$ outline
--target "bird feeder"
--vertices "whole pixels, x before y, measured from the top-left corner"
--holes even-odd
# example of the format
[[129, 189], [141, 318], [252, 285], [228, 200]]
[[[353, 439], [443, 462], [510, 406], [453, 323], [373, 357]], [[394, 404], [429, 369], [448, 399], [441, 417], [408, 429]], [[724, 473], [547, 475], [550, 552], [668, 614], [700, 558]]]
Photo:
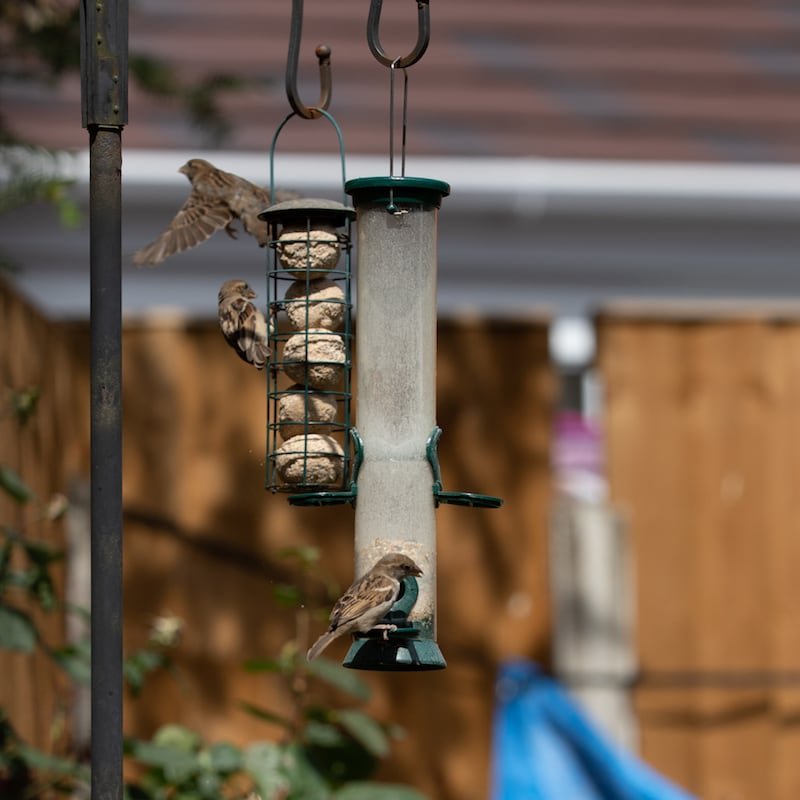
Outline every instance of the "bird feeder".
[[[351, 413], [352, 324], [351, 319], [351, 222], [355, 216], [354, 210], [337, 201], [315, 198], [298, 198], [274, 204], [258, 216], [268, 223], [269, 262], [267, 276], [267, 300], [270, 317], [269, 340], [272, 356], [268, 373], [267, 487], [273, 491], [291, 492], [294, 504], [322, 504], [348, 500], [353, 448]], [[290, 114], [276, 132], [271, 152], [271, 171], [274, 185], [274, 149], [279, 132], [294, 114]], [[325, 111], [339, 136], [344, 182], [344, 155], [341, 134], [335, 122]]]
[[[350, 502], [355, 506], [355, 572], [358, 579], [388, 553], [403, 553], [422, 569], [421, 578], [405, 577], [395, 604], [375, 628], [356, 637], [344, 661], [345, 667], [392, 671], [440, 670], [447, 665], [436, 641], [436, 508], [441, 502], [498, 508], [500, 498], [443, 490], [436, 448], [441, 432], [436, 423], [436, 311], [438, 210], [451, 187], [441, 180], [405, 176], [407, 77], [404, 82], [401, 176], [394, 175], [394, 73], [415, 63], [424, 54], [429, 38], [428, 0], [418, 0], [419, 36], [412, 53], [394, 61], [385, 55], [378, 39], [381, 0], [371, 0], [367, 36], [371, 52], [390, 72], [389, 176], [344, 180], [344, 152], [339, 133], [344, 189], [352, 198], [354, 207], [307, 200], [276, 204], [261, 215], [270, 225], [269, 305], [272, 312], [285, 316], [288, 330], [279, 322], [269, 333], [273, 350], [269, 395], [271, 407], [268, 485], [275, 490], [295, 489], [289, 501], [302, 506]], [[307, 108], [296, 97], [296, 56], [300, 13], [293, 13], [292, 41], [287, 72], [287, 94], [295, 112], [306, 118], [331, 117], [325, 110], [330, 97], [329, 48], [319, 48], [321, 91], [319, 106]], [[358, 267], [357, 278], [358, 309], [356, 331], [358, 430], [350, 424], [350, 221], [357, 218]], [[325, 307], [331, 298], [321, 281], [334, 282], [337, 275], [341, 284], [342, 323], [326, 324], [339, 309]], [[347, 410], [335, 421], [326, 401], [334, 400]], [[345, 263], [335, 262], [334, 241], [339, 243]], [[284, 416], [297, 401], [297, 418]], [[326, 441], [335, 436], [341, 453]], [[280, 284], [295, 281], [283, 292]]]
[[[502, 502], [499, 498], [443, 490], [436, 448], [441, 432], [436, 423], [436, 311], [438, 210], [451, 187], [441, 180], [405, 176], [405, 156], [408, 84], [406, 68], [420, 60], [428, 45], [430, 32], [428, 0], [418, 0], [418, 38], [413, 50], [403, 57], [389, 58], [378, 39], [382, 0], [371, 0], [366, 36], [372, 56], [389, 69], [389, 176], [354, 179], [344, 185], [356, 208], [358, 236], [358, 318], [356, 327], [358, 427], [364, 455], [358, 475], [355, 529], [356, 575], [363, 575], [387, 552], [400, 552], [412, 558], [423, 571], [421, 578], [405, 577], [399, 598], [383, 622], [397, 627], [383, 636], [374, 631], [355, 639], [343, 664], [349, 667], [380, 670], [434, 670], [447, 666], [436, 640], [436, 543], [435, 508], [442, 502], [497, 508]], [[394, 173], [394, 80], [397, 69], [403, 69], [401, 175]]]
[[357, 388], [359, 437], [363, 444], [363, 459], [358, 476], [355, 528], [356, 574], [363, 574], [384, 554], [398, 551], [412, 558], [424, 571], [421, 579], [406, 578], [403, 593], [386, 621], [399, 627], [385, 638], [369, 635], [355, 641], [345, 661], [345, 666], [374, 669], [419, 670], [444, 668], [446, 663], [436, 643], [436, 540], [435, 509], [441, 502], [496, 508], [502, 501], [485, 495], [443, 491], [437, 453], [440, 430], [436, 424], [436, 311], [438, 210], [451, 189], [445, 182], [427, 178], [392, 176], [354, 179], [345, 184], [357, 213], [358, 242], [356, 351], [358, 360]]

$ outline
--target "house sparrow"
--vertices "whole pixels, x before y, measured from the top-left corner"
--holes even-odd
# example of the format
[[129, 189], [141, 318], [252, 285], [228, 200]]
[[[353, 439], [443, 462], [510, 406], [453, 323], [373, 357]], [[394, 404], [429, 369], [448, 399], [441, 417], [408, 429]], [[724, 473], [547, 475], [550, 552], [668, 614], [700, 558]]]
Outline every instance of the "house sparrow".
[[251, 302], [257, 295], [243, 279], [234, 279], [223, 282], [218, 295], [218, 316], [220, 328], [228, 343], [242, 360], [252, 364], [259, 370], [264, 367], [270, 355], [268, 340], [269, 327], [264, 313]]
[[333, 607], [328, 630], [320, 636], [308, 651], [307, 660], [314, 660], [336, 637], [355, 632], [365, 633], [375, 628], [384, 628], [384, 636], [396, 626], [379, 626], [379, 621], [389, 611], [399, 595], [402, 579], [408, 576], [422, 576], [422, 571], [411, 558], [399, 553], [389, 553], [381, 558], [368, 572], [350, 586]]
[[[256, 238], [260, 246], [266, 246], [268, 239], [268, 229], [266, 221], [260, 220], [257, 215], [272, 204], [269, 192], [243, 178], [215, 167], [204, 159], [195, 158], [190, 160], [178, 170], [189, 178], [192, 187], [189, 196], [168, 226], [154, 241], [136, 252], [133, 257], [134, 264], [143, 265], [156, 265], [170, 256], [193, 247], [205, 241], [222, 227], [233, 239], [237, 233], [232, 226], [233, 219], [240, 219], [245, 231]], [[283, 193], [282, 199], [297, 196], [292, 193]]]

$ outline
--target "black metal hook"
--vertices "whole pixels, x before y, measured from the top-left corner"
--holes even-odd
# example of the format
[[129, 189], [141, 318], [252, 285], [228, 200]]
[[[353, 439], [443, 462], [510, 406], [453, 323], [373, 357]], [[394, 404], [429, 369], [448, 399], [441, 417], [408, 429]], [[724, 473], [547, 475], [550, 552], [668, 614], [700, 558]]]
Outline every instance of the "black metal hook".
[[305, 106], [300, 99], [297, 88], [297, 77], [300, 45], [302, 36], [303, 8], [303, 0], [293, 0], [288, 54], [286, 72], [286, 89], [287, 97], [292, 108], [298, 115], [306, 119], [312, 119], [321, 117], [320, 111], [328, 108], [331, 99], [332, 87], [331, 67], [330, 63], [331, 49], [326, 45], [320, 45], [316, 48], [315, 52], [319, 62], [320, 82], [320, 97], [316, 105], [311, 107]]
[[382, 64], [387, 67], [406, 68], [416, 63], [424, 54], [428, 46], [430, 38], [430, 17], [429, 0], [417, 0], [418, 14], [418, 37], [414, 49], [407, 55], [401, 58], [391, 58], [387, 56], [380, 43], [379, 34], [380, 19], [383, 0], [371, 0], [367, 26], [367, 40], [369, 48], [374, 57]]

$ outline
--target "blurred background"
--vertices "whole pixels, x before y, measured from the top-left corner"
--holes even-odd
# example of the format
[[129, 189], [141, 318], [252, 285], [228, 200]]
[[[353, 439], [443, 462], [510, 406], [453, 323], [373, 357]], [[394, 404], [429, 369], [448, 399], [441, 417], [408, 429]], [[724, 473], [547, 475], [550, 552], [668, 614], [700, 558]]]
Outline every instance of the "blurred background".
[[[370, 713], [407, 731], [378, 772], [443, 800], [491, 797], [497, 671], [511, 659], [529, 659], [560, 681], [605, 734], [692, 794], [712, 800], [790, 800], [800, 795], [800, 645], [797, 610], [800, 347], [800, 2], [736, 0], [544, 0], [432, 0], [432, 43], [409, 77], [407, 173], [450, 183], [439, 217], [438, 424], [445, 430], [439, 448], [445, 487], [502, 496], [501, 510], [439, 508], [438, 625], [447, 671], [415, 675], [370, 675]], [[154, 674], [142, 700], [126, 703], [126, 731], [145, 738], [165, 722], [181, 722], [211, 739], [242, 743], [270, 731], [236, 702], [289, 707], [290, 697], [266, 675], [242, 670], [245, 661], [274, 655], [294, 631], [273, 590], [298, 579], [297, 567], [279, 555], [286, 547], [313, 546], [321, 553], [316, 595], [351, 580], [353, 509], [298, 509], [263, 490], [266, 408], [264, 378], [231, 356], [216, 326], [216, 295], [223, 279], [242, 276], [265, 297], [264, 255], [248, 237], [214, 239], [151, 270], [133, 267], [129, 256], [160, 233], [189, 192], [179, 166], [194, 156], [268, 186], [270, 141], [288, 109], [283, 83], [291, 4], [275, 0], [130, 0], [130, 109], [123, 137], [125, 638], [129, 650], [144, 645], [153, 618], [180, 617], [185, 633], [173, 656], [179, 676]], [[88, 141], [81, 119], [73, 2], [29, 0], [0, 11], [0, 110], [5, 143], [5, 187], [17, 191], [17, 165], [35, 166], [50, 195], [18, 192], [0, 213], [0, 363], [4, 392], [41, 387], [38, 413], [20, 430], [7, 413], [0, 420], [0, 457], [43, 496], [65, 491], [72, 503], [62, 522], [25, 519], [33, 531], [67, 551], [57, 584], [82, 602], [88, 475]], [[348, 178], [388, 174], [389, 74], [366, 49], [366, 2], [306, 0], [299, 91], [308, 105], [319, 95], [314, 47], [322, 41], [332, 47], [333, 114], [343, 130]], [[0, 698], [23, 734], [44, 749], [54, 749], [51, 720], [58, 710], [73, 738], [82, 736], [75, 697], [66, 705], [42, 658], [3, 653]], [[275, 184], [307, 195], [342, 198], [337, 141], [327, 122], [295, 120], [285, 128], [276, 148]], [[386, 0], [380, 33], [386, 52], [406, 53], [416, 38], [416, 3]], [[52, 636], [64, 635], [64, 620], [49, 619]], [[22, 513], [4, 497], [3, 513]]]

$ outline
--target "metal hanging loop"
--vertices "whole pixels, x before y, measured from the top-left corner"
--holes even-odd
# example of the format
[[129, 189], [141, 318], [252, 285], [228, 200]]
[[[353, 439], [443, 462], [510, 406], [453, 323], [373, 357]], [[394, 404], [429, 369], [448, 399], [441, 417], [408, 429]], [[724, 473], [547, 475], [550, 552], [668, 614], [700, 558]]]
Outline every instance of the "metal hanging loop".
[[418, 37], [415, 47], [408, 55], [398, 58], [392, 58], [387, 56], [380, 42], [379, 35], [380, 18], [383, 0], [371, 0], [367, 26], [367, 40], [369, 48], [374, 57], [384, 66], [389, 67], [406, 68], [416, 63], [424, 54], [428, 46], [430, 38], [430, 15], [429, 0], [417, 0], [418, 16]]
[[286, 73], [286, 91], [289, 104], [298, 115], [306, 119], [314, 119], [322, 116], [321, 111], [327, 109], [331, 101], [332, 87], [331, 67], [330, 63], [331, 49], [326, 45], [320, 45], [316, 48], [315, 52], [319, 62], [320, 82], [320, 96], [316, 106], [307, 107], [300, 99], [297, 88], [297, 78], [300, 46], [302, 35], [303, 9], [303, 0], [293, 0]]

